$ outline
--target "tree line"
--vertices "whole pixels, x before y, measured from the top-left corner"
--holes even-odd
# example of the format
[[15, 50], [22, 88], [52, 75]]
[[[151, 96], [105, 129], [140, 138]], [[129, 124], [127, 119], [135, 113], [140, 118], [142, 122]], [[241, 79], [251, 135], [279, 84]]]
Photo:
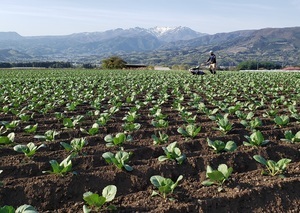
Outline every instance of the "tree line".
[[264, 61], [245, 61], [240, 63], [239, 63], [236, 68], [238, 70], [257, 70], [262, 69], [269, 70], [276, 69], [280, 69], [283, 67], [279, 64], [274, 62]]
[[5, 68], [22, 67], [26, 68], [29, 67], [47, 68], [71, 68], [72, 66], [73, 65], [69, 62], [58, 62], [55, 61], [51, 62], [22, 62], [12, 63], [4, 62], [0, 63], [0, 68]]
[[[71, 62], [58, 62], [54, 61], [52, 62], [22, 62], [14, 63], [0, 62], [0, 68], [26, 67], [49, 68], [72, 68], [74, 67]], [[244, 61], [238, 64], [235, 69], [238, 70], [252, 70], [265, 69], [269, 70], [274, 69], [280, 69], [283, 67], [278, 63], [266, 61], [254, 61], [248, 60], [250, 61]], [[117, 56], [113, 56], [102, 60], [101, 68], [106, 69], [122, 69], [126, 67], [127, 62], [122, 59], [121, 57]], [[181, 65], [173, 65], [171, 69], [186, 70], [189, 68], [188, 65], [184, 64], [179, 64]], [[87, 63], [88, 64], [83, 64], [82, 67], [87, 69], [91, 69], [96, 67], [95, 65]]]

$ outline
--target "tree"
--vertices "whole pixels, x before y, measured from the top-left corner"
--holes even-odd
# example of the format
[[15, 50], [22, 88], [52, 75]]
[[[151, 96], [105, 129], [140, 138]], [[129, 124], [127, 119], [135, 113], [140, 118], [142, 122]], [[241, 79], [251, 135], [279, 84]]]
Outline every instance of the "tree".
[[3, 62], [4, 63], [0, 63], [0, 68], [10, 68], [13, 66], [9, 63]]
[[83, 68], [88, 69], [93, 69], [95, 66], [89, 63], [86, 63], [82, 65]]
[[121, 58], [117, 56], [112, 56], [112, 57], [105, 59], [102, 61], [102, 68], [107, 69], [120, 69], [124, 68], [127, 63], [128, 62], [126, 62]]
[[248, 70], [265, 69], [269, 70], [272, 69], [280, 69], [281, 67], [278, 63], [265, 61], [257, 62], [259, 61], [244, 61], [239, 64], [238, 63], [237, 69], [240, 70]]

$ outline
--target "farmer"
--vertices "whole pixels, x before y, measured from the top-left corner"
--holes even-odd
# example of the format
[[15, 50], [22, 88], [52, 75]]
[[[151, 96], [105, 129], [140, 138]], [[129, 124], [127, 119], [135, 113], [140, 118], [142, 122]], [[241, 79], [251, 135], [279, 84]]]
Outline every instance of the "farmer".
[[210, 53], [210, 56], [207, 61], [207, 64], [209, 64], [209, 70], [212, 74], [216, 74], [216, 56], [213, 52], [213, 51], [208, 52]]

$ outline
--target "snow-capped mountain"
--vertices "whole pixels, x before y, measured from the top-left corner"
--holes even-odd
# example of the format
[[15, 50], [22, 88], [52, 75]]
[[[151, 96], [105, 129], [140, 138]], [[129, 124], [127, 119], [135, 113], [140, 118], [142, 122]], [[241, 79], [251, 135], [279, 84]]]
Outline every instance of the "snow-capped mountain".
[[149, 32], [158, 37], [159, 37], [170, 31], [171, 31], [177, 28], [178, 27], [161, 27], [155, 26], [157, 27], [149, 28], [148, 30]]
[[126, 29], [119, 28], [105, 31], [103, 32], [89, 32], [77, 33], [66, 36], [78, 41], [83, 42], [87, 41], [92, 42], [96, 42], [108, 39], [119, 37], [123, 37], [127, 38], [132, 37], [141, 37], [139, 36], [148, 37], [152, 37], [156, 39], [160, 42], [170, 42], [182, 40], [187, 40], [203, 36], [207, 34], [197, 32], [187, 27], [183, 27], [179, 26], [180, 27], [155, 27], [147, 29], [138, 27]]
[[58, 36], [22, 36], [14, 32], [0, 32], [0, 49], [5, 49], [9, 50], [11, 49], [22, 52], [25, 54], [32, 56], [64, 55], [85, 55], [105, 53], [120, 52], [149, 51], [154, 50], [169, 42], [174, 42], [192, 39], [202, 36], [206, 34], [199, 33], [187, 27], [155, 27], [148, 29], [137, 27], [133, 28], [125, 29], [120, 28], [109, 30], [102, 32], [89, 32], [75, 33], [70, 35]]
[[182, 40], [187, 40], [203, 36], [208, 34], [206, 34], [197, 32], [187, 27], [177, 26], [179, 27], [155, 27], [148, 29], [148, 32], [155, 36], [159, 39], [163, 41], [169, 42], [173, 41]]
[[0, 32], [0, 62], [35, 61], [67, 60], [76, 61], [83, 60], [81, 61], [98, 60], [113, 55], [121, 55], [130, 63], [160, 64], [181, 63], [185, 60], [189, 63], [194, 64], [199, 60], [198, 56], [199, 52], [206, 52], [205, 58], [209, 50], [217, 50], [226, 54], [232, 54], [232, 58], [237, 58], [241, 61], [245, 61], [251, 59], [258, 54], [263, 57], [265, 61], [275, 60], [283, 63], [296, 64], [299, 51], [300, 27], [284, 28], [269, 28], [257, 30], [244, 30], [227, 33], [219, 33], [212, 35], [205, 34], [197, 32], [187, 27], [155, 27], [148, 29], [137, 27], [126, 29], [119, 28], [101, 32], [78, 33], [69, 35], [59, 36], [22, 36], [14, 32]]

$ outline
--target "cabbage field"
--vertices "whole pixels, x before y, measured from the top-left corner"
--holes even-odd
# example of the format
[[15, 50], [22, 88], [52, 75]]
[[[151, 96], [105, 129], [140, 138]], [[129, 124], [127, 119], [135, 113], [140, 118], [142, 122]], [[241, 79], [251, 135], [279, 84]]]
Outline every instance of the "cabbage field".
[[98, 212], [104, 211], [131, 212], [300, 212], [300, 72], [219, 72], [215, 75], [194, 76], [187, 71], [120, 70], [51, 69], [13, 70], [5, 69], [0, 71], [0, 212], [9, 212], [9, 210], [32, 208], [39, 212], [51, 213]]

